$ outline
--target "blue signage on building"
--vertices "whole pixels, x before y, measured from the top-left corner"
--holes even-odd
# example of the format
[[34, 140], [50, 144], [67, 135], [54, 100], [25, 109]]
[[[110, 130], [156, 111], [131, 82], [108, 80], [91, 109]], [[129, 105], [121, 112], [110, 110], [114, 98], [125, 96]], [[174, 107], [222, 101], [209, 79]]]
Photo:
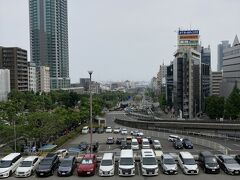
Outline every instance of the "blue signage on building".
[[195, 34], [199, 34], [199, 30], [187, 30], [183, 31], [179, 30], [178, 33], [178, 35], [186, 35]]

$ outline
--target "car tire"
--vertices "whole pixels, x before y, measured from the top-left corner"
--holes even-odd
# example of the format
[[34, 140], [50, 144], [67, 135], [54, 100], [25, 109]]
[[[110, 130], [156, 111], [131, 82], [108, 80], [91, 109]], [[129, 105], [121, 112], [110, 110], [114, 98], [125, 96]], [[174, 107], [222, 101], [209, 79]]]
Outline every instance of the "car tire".
[[9, 177], [12, 175], [12, 170], [11, 172], [10, 170], [8, 178]]

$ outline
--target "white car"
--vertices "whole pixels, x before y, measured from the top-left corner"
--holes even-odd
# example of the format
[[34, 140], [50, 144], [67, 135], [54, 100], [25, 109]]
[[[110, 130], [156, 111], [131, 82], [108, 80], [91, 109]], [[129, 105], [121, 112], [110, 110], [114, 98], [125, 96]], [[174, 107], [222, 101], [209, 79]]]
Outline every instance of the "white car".
[[127, 129], [125, 128], [124, 127], [121, 131], [122, 136], [123, 135], [127, 135], [128, 133]]
[[113, 133], [117, 133], [115, 134], [120, 133], [121, 129], [119, 128], [114, 128]]
[[139, 144], [137, 140], [138, 139], [132, 139], [131, 142], [131, 149], [136, 150], [140, 149], [139, 148]]
[[144, 133], [142, 132], [138, 132], [137, 136], [144, 136]]
[[194, 158], [190, 152], [180, 152], [178, 157], [178, 161], [180, 166], [184, 173], [185, 174], [197, 174], [199, 173], [199, 169], [197, 164], [194, 159]]
[[102, 176], [112, 176], [114, 175], [115, 167], [115, 163], [114, 154], [112, 153], [104, 153], [103, 157], [100, 164], [99, 171], [99, 175]]
[[55, 154], [57, 154], [60, 159], [62, 159], [66, 156], [68, 155], [68, 151], [65, 149], [60, 149], [56, 151]]
[[159, 140], [153, 140], [153, 145], [154, 149], [162, 149], [162, 146]]
[[106, 129], [106, 133], [112, 133], [112, 131], [113, 131], [111, 127], [107, 127]]
[[18, 168], [16, 169], [15, 174], [16, 177], [28, 177], [32, 175], [35, 171], [37, 167], [40, 162], [41, 159], [37, 156], [30, 156], [26, 158], [20, 163], [20, 164]]
[[176, 140], [181, 140], [181, 138], [179, 136], [175, 135], [169, 135], [168, 140], [168, 141], [172, 142]]
[[142, 141], [142, 148], [145, 149], [150, 149], [150, 144], [148, 139], [147, 138], [143, 138]]
[[20, 153], [11, 153], [0, 160], [0, 178], [5, 178], [9, 177], [12, 173], [14, 173], [17, 168], [18, 167], [20, 163], [23, 159]]
[[89, 133], [89, 127], [88, 126], [84, 126], [82, 129], [82, 134], [86, 134]]

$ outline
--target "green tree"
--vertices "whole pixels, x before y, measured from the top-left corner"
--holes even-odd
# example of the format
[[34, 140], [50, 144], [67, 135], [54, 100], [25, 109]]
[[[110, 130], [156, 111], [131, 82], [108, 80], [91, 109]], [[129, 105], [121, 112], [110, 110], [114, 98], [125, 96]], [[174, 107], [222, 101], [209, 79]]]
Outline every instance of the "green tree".
[[224, 114], [226, 118], [235, 119], [239, 116], [240, 112], [240, 90], [235, 86], [233, 90], [229, 96], [226, 101], [225, 108], [225, 112]]
[[162, 110], [164, 110], [167, 104], [166, 97], [167, 96], [163, 93], [162, 93], [159, 98], [159, 104]]
[[219, 118], [223, 117], [224, 113], [224, 97], [214, 96], [209, 96], [208, 98], [207, 96], [206, 103], [206, 112], [208, 116], [212, 119]]

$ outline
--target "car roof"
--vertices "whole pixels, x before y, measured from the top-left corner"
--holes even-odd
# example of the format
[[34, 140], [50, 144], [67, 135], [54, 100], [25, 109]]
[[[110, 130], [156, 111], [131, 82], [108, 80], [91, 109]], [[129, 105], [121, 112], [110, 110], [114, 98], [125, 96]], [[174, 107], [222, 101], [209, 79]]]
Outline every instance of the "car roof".
[[133, 157], [133, 150], [131, 149], [123, 149], [125, 150], [121, 150], [120, 156], [123, 157]]
[[109, 137], [106, 139], [115, 139], [113, 137]]
[[202, 155], [205, 156], [215, 156], [209, 151], [204, 151], [199, 153]]
[[39, 157], [37, 156], [30, 156], [26, 157], [23, 161], [32, 161], [37, 158]]
[[62, 161], [67, 160], [72, 160], [76, 157], [72, 156], [66, 156], [66, 158], [65, 156], [63, 160], [62, 158]]
[[85, 154], [83, 157], [84, 158], [91, 159], [96, 155], [94, 154]]
[[153, 140], [153, 142], [161, 142], [158, 140]]
[[17, 156], [21, 154], [19, 153], [12, 153], [8, 155], [1, 159], [4, 160], [11, 160], [15, 158]]
[[234, 157], [227, 155], [219, 155], [224, 159], [232, 159]]
[[56, 156], [58, 156], [54, 153], [48, 153], [45, 158], [52, 158]]
[[138, 142], [137, 139], [132, 139], [132, 142]]
[[146, 141], [148, 142], [150, 141], [146, 138], [143, 138], [142, 141]]
[[103, 159], [112, 159], [113, 155], [113, 153], [104, 153], [102, 160]]
[[184, 158], [188, 158], [186, 159], [190, 158], [194, 158], [193, 157], [191, 153], [186, 151], [184, 151], [180, 152], [180, 153], [183, 159]]
[[142, 157], [155, 157], [155, 155], [152, 149], [142, 149], [141, 151]]
[[171, 159], [175, 159], [169, 154], [163, 154], [163, 156], [162, 154], [163, 158]]

